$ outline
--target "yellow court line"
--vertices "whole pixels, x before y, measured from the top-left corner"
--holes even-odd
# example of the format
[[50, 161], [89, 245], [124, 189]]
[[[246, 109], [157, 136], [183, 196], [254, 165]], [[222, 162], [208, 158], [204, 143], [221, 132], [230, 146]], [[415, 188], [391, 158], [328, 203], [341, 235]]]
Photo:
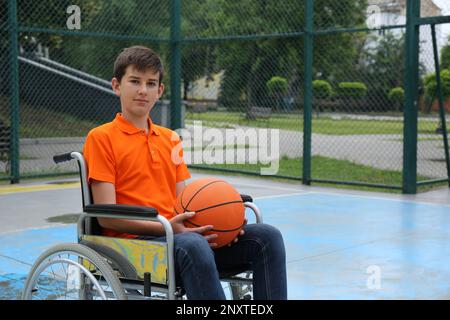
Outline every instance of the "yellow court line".
[[23, 186], [16, 186], [0, 187], [0, 195], [3, 194], [17, 193], [24, 192], [30, 192], [47, 190], [58, 189], [68, 189], [73, 188], [80, 187], [80, 183], [78, 182], [72, 182], [74, 183], [56, 184], [37, 185]]

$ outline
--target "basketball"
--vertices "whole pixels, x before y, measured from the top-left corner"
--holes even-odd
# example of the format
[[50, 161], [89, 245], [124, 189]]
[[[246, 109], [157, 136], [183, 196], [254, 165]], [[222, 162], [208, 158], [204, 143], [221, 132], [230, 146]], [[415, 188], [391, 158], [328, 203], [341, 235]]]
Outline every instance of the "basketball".
[[238, 235], [244, 224], [245, 210], [240, 194], [235, 188], [225, 181], [215, 178], [203, 178], [194, 181], [187, 185], [185, 189], [180, 193], [176, 200], [175, 209], [176, 214], [192, 211], [196, 213], [194, 217], [184, 221], [185, 226], [191, 228], [209, 225], [214, 225], [211, 231], [204, 233], [204, 235], [215, 234], [219, 236], [212, 241], [217, 244], [217, 248], [223, 247], [233, 241]]

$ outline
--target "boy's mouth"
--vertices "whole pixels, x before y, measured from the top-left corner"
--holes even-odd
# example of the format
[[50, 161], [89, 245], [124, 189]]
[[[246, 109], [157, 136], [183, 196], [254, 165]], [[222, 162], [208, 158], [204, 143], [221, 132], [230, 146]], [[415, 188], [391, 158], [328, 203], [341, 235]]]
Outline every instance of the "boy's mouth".
[[148, 101], [143, 99], [134, 99], [134, 101], [142, 103], [148, 103]]

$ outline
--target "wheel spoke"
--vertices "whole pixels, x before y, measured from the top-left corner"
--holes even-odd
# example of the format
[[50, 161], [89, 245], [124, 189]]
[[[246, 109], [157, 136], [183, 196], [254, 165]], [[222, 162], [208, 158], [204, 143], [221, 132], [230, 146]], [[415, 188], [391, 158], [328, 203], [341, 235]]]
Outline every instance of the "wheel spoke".
[[108, 299], [112, 297], [118, 299], [126, 299], [123, 288], [111, 267], [106, 261], [93, 250], [79, 244], [61, 244], [51, 248], [42, 254], [33, 266], [25, 286], [28, 291], [24, 293], [23, 297], [40, 300], [45, 299], [77, 299], [81, 298], [96, 299]]

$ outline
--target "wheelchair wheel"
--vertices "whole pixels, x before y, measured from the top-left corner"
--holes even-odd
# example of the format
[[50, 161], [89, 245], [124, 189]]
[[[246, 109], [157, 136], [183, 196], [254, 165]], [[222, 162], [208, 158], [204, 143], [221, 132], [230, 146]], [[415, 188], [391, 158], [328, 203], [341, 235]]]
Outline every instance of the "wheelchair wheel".
[[104, 300], [109, 299], [126, 300], [127, 298], [119, 280], [112, 269], [102, 257], [90, 248], [79, 244], [68, 243], [54, 246], [43, 253], [34, 264], [26, 281], [22, 299], [29, 300], [33, 299], [42, 300], [72, 300], [99, 299]]
[[[232, 300], [246, 300], [251, 299], [252, 286], [253, 285], [246, 282], [242, 282], [238, 280], [229, 283], [231, 296]], [[250, 281], [250, 273], [246, 272], [242, 277], [244, 279], [249, 279]]]

